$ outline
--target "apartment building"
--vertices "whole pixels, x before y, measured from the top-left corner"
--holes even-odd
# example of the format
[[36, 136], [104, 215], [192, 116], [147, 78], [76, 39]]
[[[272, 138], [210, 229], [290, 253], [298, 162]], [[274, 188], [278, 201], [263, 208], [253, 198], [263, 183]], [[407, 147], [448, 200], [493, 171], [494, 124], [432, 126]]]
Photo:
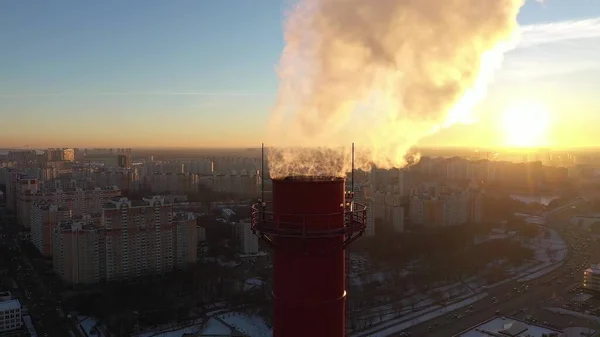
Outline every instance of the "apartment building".
[[404, 208], [399, 205], [385, 205], [385, 212], [384, 219], [385, 223], [389, 225], [394, 232], [398, 233], [402, 233], [404, 230]]
[[130, 278], [142, 275], [146, 273], [162, 273], [173, 269], [173, 239], [171, 230], [173, 217], [172, 212], [172, 204], [166, 203], [164, 199], [159, 197], [154, 197], [139, 201], [120, 198], [106, 204], [102, 214], [105, 233], [105, 239], [106, 279], [109, 281]]
[[191, 212], [173, 212], [173, 222], [174, 224], [172, 234], [173, 232], [174, 252], [174, 265], [178, 268], [184, 269], [187, 264], [197, 262], [198, 233], [197, 224], [197, 217]]
[[100, 276], [99, 241], [100, 233], [99, 228], [90, 223], [90, 217], [84, 217], [83, 219], [77, 220], [63, 220], [53, 229], [53, 268], [55, 273], [60, 276], [62, 280], [70, 284], [93, 284], [100, 281]]
[[85, 215], [79, 219], [61, 220], [54, 230], [52, 243], [54, 270], [65, 281], [72, 284], [95, 283], [101, 280], [114, 281], [132, 278], [149, 274], [159, 274], [171, 271], [175, 268], [185, 268], [188, 264], [197, 262], [198, 234], [196, 216], [189, 212], [173, 212], [172, 205], [162, 197], [155, 196], [141, 200], [132, 200], [118, 197], [108, 202], [104, 207], [100, 217]]
[[371, 237], [375, 235], [375, 231], [376, 207], [375, 199], [369, 195], [369, 189], [363, 189], [356, 192], [354, 196], [353, 201], [365, 206], [366, 206], [366, 226], [364, 236]]
[[20, 176], [17, 181], [16, 188], [15, 187], [17, 199], [16, 212], [18, 221], [21, 226], [29, 227], [31, 204], [29, 203], [24, 203], [20, 202], [22, 195], [29, 194], [33, 194], [37, 193], [39, 187], [37, 178], [32, 178], [28, 176]]
[[250, 219], [243, 219], [239, 222], [234, 224], [234, 233], [237, 238], [240, 245], [240, 253], [245, 254], [254, 254], [258, 253], [259, 249], [258, 237], [253, 234], [251, 227], [251, 223]]
[[21, 320], [21, 304], [17, 299], [13, 299], [11, 293], [5, 291], [0, 293], [0, 334], [11, 331], [19, 329], [22, 325]]
[[3, 168], [4, 177], [3, 180], [6, 185], [6, 207], [10, 210], [17, 210], [17, 187], [18, 181], [22, 178], [26, 177], [27, 175], [14, 168]]
[[75, 160], [75, 149], [66, 148], [64, 149], [49, 149], [46, 151], [47, 161], [69, 161], [71, 162]]
[[112, 198], [120, 196], [122, 192], [115, 186], [87, 189], [77, 188], [69, 190], [56, 189], [50, 190], [34, 191], [30, 189], [18, 194], [18, 211], [17, 215], [20, 222], [26, 227], [30, 227], [31, 223], [32, 205], [36, 202], [49, 204], [70, 209], [73, 217], [80, 217], [84, 214], [99, 214], [102, 210], [102, 206]]
[[199, 225], [198, 227], [197, 225], [197, 237], [198, 243], [205, 242], [206, 240], [206, 231], [205, 227]]
[[156, 173], [149, 175], [143, 177], [143, 185], [149, 187], [153, 193], [163, 193], [180, 194], [193, 193], [198, 191], [199, 176], [191, 173], [164, 173], [156, 172]]
[[70, 219], [72, 216], [71, 210], [63, 206], [53, 205], [48, 204], [42, 201], [43, 202], [34, 202], [31, 212], [30, 231], [31, 241], [41, 254], [47, 257], [52, 256], [53, 251], [52, 244], [54, 228], [58, 225], [60, 221]]
[[429, 227], [442, 227], [481, 222], [482, 218], [482, 197], [481, 192], [473, 187], [465, 189], [459, 189], [436, 185], [434, 186], [422, 186], [411, 191], [409, 202], [410, 219], [412, 224], [416, 226]]
[[258, 196], [260, 188], [260, 176], [257, 170], [248, 174], [245, 171], [238, 174], [213, 174], [211, 184], [209, 187], [218, 192], [231, 193], [235, 194], [243, 198], [255, 198]]

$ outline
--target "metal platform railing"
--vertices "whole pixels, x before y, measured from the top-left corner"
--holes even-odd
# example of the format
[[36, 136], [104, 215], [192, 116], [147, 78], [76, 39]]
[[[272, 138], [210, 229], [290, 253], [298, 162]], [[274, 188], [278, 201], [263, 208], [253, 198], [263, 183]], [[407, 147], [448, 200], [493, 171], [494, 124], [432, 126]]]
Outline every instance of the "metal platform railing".
[[366, 227], [367, 215], [367, 210], [366, 206], [355, 202], [349, 202], [344, 205], [340, 205], [341, 211], [339, 212], [326, 214], [292, 214], [276, 213], [272, 211], [271, 203], [261, 202], [253, 205], [252, 210], [252, 229], [255, 234], [272, 245], [275, 237], [283, 238], [316, 239], [343, 237], [342, 247], [344, 248], [363, 234]]

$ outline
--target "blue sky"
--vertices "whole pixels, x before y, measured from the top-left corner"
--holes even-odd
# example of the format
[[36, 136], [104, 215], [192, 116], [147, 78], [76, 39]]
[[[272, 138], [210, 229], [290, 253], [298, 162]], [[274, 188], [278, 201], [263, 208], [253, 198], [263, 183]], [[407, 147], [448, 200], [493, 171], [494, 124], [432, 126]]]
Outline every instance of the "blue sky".
[[[170, 1], [159, 0], [45, 1], [0, 1], [0, 122], [0, 147], [31, 145], [36, 146], [134, 146], [170, 144], [169, 138], [190, 139], [183, 146], [201, 146], [230, 145], [231, 139], [240, 144], [260, 143], [267, 117], [276, 97], [277, 83], [275, 69], [282, 47], [282, 0], [204, 0]], [[594, 49], [587, 48], [591, 38], [586, 36], [584, 45], [573, 45], [569, 38], [562, 42], [575, 51], [570, 54], [544, 60], [549, 64], [545, 68], [559, 69], [555, 65], [561, 63], [567, 68], [557, 73], [536, 73], [530, 78], [501, 77], [490, 100], [510, 93], [510, 89], [535, 86], [541, 95], [562, 90], [556, 83], [568, 73], [573, 74], [571, 88], [581, 88], [581, 99], [596, 99], [586, 88], [597, 81]], [[531, 1], [523, 8], [518, 21], [524, 26], [600, 17], [600, 2], [596, 0], [547, 0], [544, 5]], [[552, 55], [557, 43], [549, 42], [536, 49], [517, 50], [507, 57], [509, 64], [505, 73], [522, 75], [521, 67], [527, 68], [540, 55]], [[591, 37], [600, 45], [596, 27], [592, 27]], [[555, 103], [572, 107], [574, 103], [568, 100]], [[574, 66], [583, 63], [583, 69]]]

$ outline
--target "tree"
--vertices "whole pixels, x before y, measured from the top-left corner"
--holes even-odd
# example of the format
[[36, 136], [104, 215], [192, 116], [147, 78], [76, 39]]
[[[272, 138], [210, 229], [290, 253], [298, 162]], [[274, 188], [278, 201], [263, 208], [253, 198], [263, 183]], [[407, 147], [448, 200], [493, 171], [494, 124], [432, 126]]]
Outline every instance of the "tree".
[[434, 303], [438, 304], [442, 304], [444, 296], [444, 294], [438, 290], [433, 290], [430, 294], [430, 298], [432, 299]]
[[391, 305], [393, 313], [395, 317], [399, 317], [402, 316], [403, 305], [402, 301], [394, 301]]
[[419, 301], [416, 297], [412, 296], [409, 299], [409, 304], [411, 307], [411, 311], [413, 311], [414, 313], [416, 305], [420, 302]]

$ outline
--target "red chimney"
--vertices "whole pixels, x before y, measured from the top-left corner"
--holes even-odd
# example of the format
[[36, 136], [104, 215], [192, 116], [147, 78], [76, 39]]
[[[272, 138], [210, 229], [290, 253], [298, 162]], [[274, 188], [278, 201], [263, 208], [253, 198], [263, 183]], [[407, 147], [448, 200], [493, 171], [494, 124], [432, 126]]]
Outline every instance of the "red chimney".
[[366, 222], [366, 207], [349, 202], [346, 197], [352, 194], [345, 192], [345, 178], [304, 176], [273, 179], [273, 204], [261, 203], [254, 205], [253, 220], [253, 229], [257, 235], [272, 245], [274, 252], [274, 274], [273, 287], [274, 309], [274, 337], [282, 337], [309, 336], [314, 337], [345, 337], [345, 300], [346, 294], [345, 283], [345, 249], [347, 245], [363, 234]]

